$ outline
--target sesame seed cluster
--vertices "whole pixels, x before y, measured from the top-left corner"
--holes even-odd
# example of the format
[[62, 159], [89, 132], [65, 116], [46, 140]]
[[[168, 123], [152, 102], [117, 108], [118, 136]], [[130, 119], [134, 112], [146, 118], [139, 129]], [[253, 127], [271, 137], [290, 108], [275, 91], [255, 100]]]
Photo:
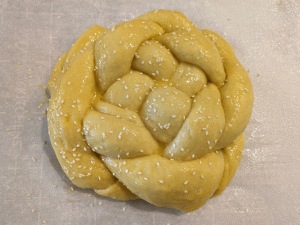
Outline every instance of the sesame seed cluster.
[[237, 59], [231, 46], [219, 35], [209, 30], [200, 30], [180, 12], [165, 10], [157, 10], [145, 14], [131, 21], [124, 22], [107, 30], [97, 25], [90, 28], [76, 41], [70, 50], [62, 55], [55, 66], [48, 84], [51, 97], [47, 114], [50, 139], [58, 159], [64, 171], [74, 184], [82, 188], [93, 188], [97, 194], [121, 200], [132, 200], [141, 198], [157, 206], [169, 207], [188, 212], [195, 210], [204, 205], [209, 198], [221, 194], [233, 177], [240, 162], [244, 143], [243, 132], [249, 122], [253, 105], [253, 93], [249, 76]]

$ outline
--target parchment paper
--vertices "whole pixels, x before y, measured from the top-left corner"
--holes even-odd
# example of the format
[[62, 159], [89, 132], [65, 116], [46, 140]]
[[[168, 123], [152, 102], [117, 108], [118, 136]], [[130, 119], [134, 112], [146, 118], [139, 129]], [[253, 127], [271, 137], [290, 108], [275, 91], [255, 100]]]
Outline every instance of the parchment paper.
[[[253, 0], [239, 1], [235, 0], [187, 1], [155, 0], [151, 2], [135, 0], [98, 1], [18, 0], [0, 0], [0, 7], [0, 146], [1, 150], [0, 165], [0, 224], [131, 224], [293, 224], [300, 224], [300, 196], [299, 192], [300, 180], [300, 135], [300, 97], [300, 2], [296, 0]], [[201, 29], [207, 28], [217, 32], [232, 44], [240, 61], [249, 72], [254, 89], [255, 101], [252, 118], [245, 132], [246, 142], [242, 161], [236, 176], [221, 196], [212, 199], [203, 207], [189, 214], [185, 214], [175, 210], [155, 207], [141, 200], [129, 202], [116, 201], [96, 195], [90, 190], [84, 190], [74, 187], [65, 176], [55, 156], [49, 141], [45, 111], [49, 94], [45, 94], [47, 80], [56, 61], [63, 52], [67, 51], [84, 30], [93, 25], [98, 24], [108, 28], [125, 20], [130, 20], [148, 11], [160, 8], [178, 10], [182, 12]]]

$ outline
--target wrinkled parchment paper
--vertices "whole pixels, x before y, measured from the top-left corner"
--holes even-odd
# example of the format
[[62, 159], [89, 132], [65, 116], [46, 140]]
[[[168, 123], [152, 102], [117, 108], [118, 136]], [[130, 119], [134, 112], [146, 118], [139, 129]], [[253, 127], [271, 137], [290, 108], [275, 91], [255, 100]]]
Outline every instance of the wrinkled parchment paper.
[[[0, 128], [0, 146], [1, 150], [0, 165], [0, 224], [135, 224], [300, 224], [300, 178], [299, 174], [300, 170], [300, 115], [300, 2], [296, 0], [270, 0], [224, 1], [220, 0], [208, 1], [161, 1], [155, 0], [151, 2], [134, 0], [99, 1], [17, 0], [0, 0], [0, 7]], [[255, 100], [252, 118], [245, 132], [246, 142], [242, 161], [236, 176], [221, 196], [209, 200], [205, 206], [194, 212], [187, 214], [171, 209], [155, 207], [141, 200], [129, 202], [116, 201], [96, 195], [90, 190], [83, 190], [73, 186], [65, 176], [55, 156], [49, 141], [45, 111], [49, 95], [46, 88], [46, 84], [56, 61], [63, 52], [67, 51], [84, 30], [93, 25], [98, 24], [108, 28], [125, 20], [130, 20], [148, 11], [160, 8], [178, 10], [182, 12], [201, 29], [207, 28], [217, 32], [226, 39], [235, 48], [237, 56], [249, 73], [254, 88]]]

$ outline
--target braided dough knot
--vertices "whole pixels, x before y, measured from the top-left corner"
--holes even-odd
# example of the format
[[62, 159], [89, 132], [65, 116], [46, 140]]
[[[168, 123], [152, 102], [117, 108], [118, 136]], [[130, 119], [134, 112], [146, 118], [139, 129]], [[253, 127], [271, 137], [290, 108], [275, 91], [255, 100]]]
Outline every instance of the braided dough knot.
[[99, 26], [92, 26], [78, 39], [69, 52], [63, 54], [54, 69], [48, 85], [51, 95], [48, 113], [48, 123], [51, 142], [64, 171], [75, 185], [84, 188], [93, 188], [98, 194], [122, 200], [129, 200], [141, 198], [155, 205], [174, 208], [188, 212], [198, 209], [210, 198], [221, 193], [233, 177], [240, 161], [244, 143], [243, 132], [250, 120], [253, 102], [252, 86], [247, 73], [236, 58], [232, 47], [222, 38], [212, 31], [197, 29], [182, 13], [166, 10], [158, 10], [143, 15], [134, 20], [122, 23], [107, 30]]

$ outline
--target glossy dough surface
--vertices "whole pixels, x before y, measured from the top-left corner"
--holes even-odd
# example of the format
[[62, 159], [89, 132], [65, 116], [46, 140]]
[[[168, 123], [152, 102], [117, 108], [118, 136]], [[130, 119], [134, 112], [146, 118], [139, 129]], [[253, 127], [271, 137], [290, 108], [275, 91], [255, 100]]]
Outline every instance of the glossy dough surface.
[[188, 212], [195, 210], [204, 205], [209, 198], [221, 194], [233, 177], [240, 162], [244, 145], [243, 132], [249, 122], [253, 104], [253, 95], [251, 83], [247, 73], [235, 56], [233, 48], [219, 35], [209, 30], [199, 30], [180, 12], [164, 10], [157, 10], [143, 15], [133, 20], [119, 24], [108, 30], [96, 25], [86, 30], [69, 51], [63, 54], [56, 64], [48, 84], [51, 97], [47, 115], [50, 140], [63, 170], [73, 183], [82, 188], [93, 188], [97, 194], [121, 200], [132, 200], [141, 198], [157, 206], [169, 207]]

